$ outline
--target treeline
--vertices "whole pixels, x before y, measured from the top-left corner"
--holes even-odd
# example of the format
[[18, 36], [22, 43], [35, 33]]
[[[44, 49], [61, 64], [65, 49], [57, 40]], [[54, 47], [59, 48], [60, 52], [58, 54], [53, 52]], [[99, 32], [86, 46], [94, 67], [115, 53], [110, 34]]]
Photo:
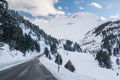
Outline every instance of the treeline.
[[97, 37], [98, 35], [102, 36], [102, 39], [103, 37], [101, 44], [102, 42], [101, 47], [101, 49], [107, 49], [110, 55], [119, 56], [120, 54], [120, 32], [119, 34], [120, 28], [120, 20], [116, 21], [113, 22], [111, 21], [104, 23], [96, 28], [95, 29], [93, 33], [96, 34]]
[[80, 46], [77, 42], [74, 43], [73, 41], [67, 40], [65, 44], [63, 46], [65, 50], [72, 51], [82, 52], [82, 50]]

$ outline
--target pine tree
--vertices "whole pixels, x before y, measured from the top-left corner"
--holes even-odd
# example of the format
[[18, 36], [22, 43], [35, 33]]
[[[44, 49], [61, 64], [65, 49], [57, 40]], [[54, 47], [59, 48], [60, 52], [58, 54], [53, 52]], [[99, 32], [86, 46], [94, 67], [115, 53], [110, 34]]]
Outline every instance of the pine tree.
[[49, 51], [47, 47], [44, 49], [44, 53], [46, 57], [49, 57]]
[[75, 68], [71, 61], [69, 60], [65, 65], [64, 67], [69, 70], [73, 72], [75, 71]]
[[36, 42], [38, 41], [34, 41], [36, 51], [39, 52], [40, 52], [40, 45]]
[[8, 9], [8, 4], [6, 0], [0, 0], [0, 15], [5, 13]]
[[58, 73], [60, 70], [60, 64], [61, 66], [63, 61], [61, 55], [58, 53], [56, 57], [55, 62], [56, 63], [58, 64]]
[[74, 43], [73, 42], [69, 40], [68, 39], [64, 45], [64, 49], [69, 51], [73, 51], [74, 50], [75, 52], [75, 48], [74, 48], [70, 46]]
[[51, 44], [50, 49], [50, 50], [52, 54], [56, 54], [57, 52], [57, 48], [56, 44]]
[[56, 63], [59, 65], [62, 65], [62, 60], [63, 62], [61, 55], [58, 53], [56, 57], [55, 62]]
[[112, 67], [111, 63], [110, 56], [107, 50], [103, 50], [105, 51], [101, 50], [97, 53], [96, 58], [98, 60], [99, 64], [101, 67], [105, 67], [110, 69]]
[[82, 52], [82, 50], [79, 44], [75, 42], [74, 47], [75, 51], [80, 52]]
[[116, 64], [119, 65], [120, 65], [120, 59], [118, 57], [116, 60]]
[[114, 56], [117, 56], [119, 53], [119, 48], [114, 48], [113, 51]]

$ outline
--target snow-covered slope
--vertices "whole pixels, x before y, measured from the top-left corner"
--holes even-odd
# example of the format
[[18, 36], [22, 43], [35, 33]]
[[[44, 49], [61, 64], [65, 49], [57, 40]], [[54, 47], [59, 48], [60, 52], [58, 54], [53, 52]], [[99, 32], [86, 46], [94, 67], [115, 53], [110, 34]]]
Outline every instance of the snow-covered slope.
[[108, 50], [110, 54], [114, 54], [115, 55], [120, 54], [119, 51], [120, 51], [119, 47], [120, 47], [119, 45], [120, 43], [119, 39], [120, 41], [120, 31], [119, 33], [120, 29], [120, 22], [119, 20], [117, 21], [112, 22], [112, 21], [104, 23], [97, 27], [93, 29], [87, 33], [86, 34], [83, 39], [80, 43], [82, 43], [81, 46], [82, 44], [82, 48], [86, 49], [88, 51], [93, 53], [94, 52], [98, 51], [102, 48], [104, 48]]
[[[102, 68], [99, 66], [97, 61], [95, 61], [95, 57], [88, 53], [83, 53], [73, 52], [65, 51], [61, 49], [60, 48], [58, 52], [61, 54], [63, 61], [63, 63], [60, 69], [60, 71], [58, 74], [58, 66], [55, 62], [54, 64], [54, 58], [52, 58], [52, 60], [47, 59], [46, 57], [42, 57], [40, 60], [46, 67], [49, 70], [55, 75], [53, 76], [56, 76], [58, 80], [119, 80], [120, 78], [120, 76], [115, 75], [118, 73], [116, 72], [120, 73], [120, 70], [116, 70], [118, 69], [116, 68], [117, 69], [113, 68], [115, 70], [105, 69], [107, 68]], [[64, 66], [67, 62], [69, 60], [71, 60], [72, 64], [74, 65], [76, 70], [73, 73], [66, 69]], [[115, 61], [114, 59], [113, 59], [112, 57], [113, 61]], [[115, 62], [114, 63], [114, 65], [116, 65]]]
[[[106, 21], [104, 21], [95, 15], [87, 12], [82, 12], [78, 13], [75, 13], [70, 15], [57, 17], [47, 22], [48, 21], [40, 20], [36, 19], [36, 20], [32, 22], [40, 26], [40, 28], [41, 28], [46, 32], [54, 37], [58, 38], [67, 39], [73, 40], [76, 41], [80, 41], [78, 40], [82, 39], [83, 35], [88, 31], [99, 25], [104, 22]], [[43, 22], [42, 24], [40, 23]]]
[[24, 56], [23, 57], [23, 53], [17, 50], [10, 51], [9, 46], [9, 45], [2, 43], [0, 43], [0, 71], [7, 68], [20, 64], [30, 60], [36, 56], [40, 54], [35, 54], [35, 52], [33, 52], [25, 53], [28, 55]]
[[117, 59], [120, 59], [120, 20], [116, 21], [113, 21], [107, 22], [103, 24], [102, 24], [99, 26], [93, 29], [87, 33], [86, 34], [82, 41], [79, 43], [82, 43], [81, 46], [83, 50], [84, 48], [85, 52], [88, 52], [94, 55], [95, 56], [98, 51], [102, 49], [107, 49], [109, 53], [110, 56], [111, 54], [112, 69], [117, 72], [120, 72], [120, 65], [116, 64], [117, 63]]

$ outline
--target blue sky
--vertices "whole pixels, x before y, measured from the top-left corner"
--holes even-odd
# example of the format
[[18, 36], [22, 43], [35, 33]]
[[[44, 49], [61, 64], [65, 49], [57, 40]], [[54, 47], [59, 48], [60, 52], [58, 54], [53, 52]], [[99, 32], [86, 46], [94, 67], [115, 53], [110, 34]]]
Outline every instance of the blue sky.
[[9, 3], [10, 8], [20, 12], [20, 14], [21, 14], [25, 16], [34, 16], [32, 17], [39, 16], [45, 16], [43, 17], [47, 16], [48, 17], [50, 15], [62, 15], [60, 14], [64, 15], [69, 13], [84, 12], [89, 12], [94, 14], [100, 17], [106, 18], [107, 20], [120, 19], [120, 0], [23, 0], [25, 1], [21, 0], [7, 0]]
[[[120, 16], [120, 0], [58, 0], [60, 1], [56, 4], [55, 5], [56, 8], [60, 6], [62, 7], [63, 11], [73, 13], [80, 12], [84, 12], [82, 11], [86, 12], [90, 12], [96, 15], [101, 17], [102, 16], [108, 19], [115, 18], [116, 16], [116, 18]], [[102, 8], [98, 8], [98, 7], [90, 5], [93, 3], [99, 4]]]

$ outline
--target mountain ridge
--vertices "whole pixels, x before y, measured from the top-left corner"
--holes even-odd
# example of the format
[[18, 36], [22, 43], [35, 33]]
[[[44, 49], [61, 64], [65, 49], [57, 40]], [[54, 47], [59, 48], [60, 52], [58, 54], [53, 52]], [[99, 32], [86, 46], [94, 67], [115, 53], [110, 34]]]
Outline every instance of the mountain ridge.
[[81, 38], [82, 40], [82, 38], [85, 33], [86, 32], [91, 29], [101, 24], [102, 23], [106, 22], [104, 21], [95, 15], [91, 13], [87, 12], [78, 12], [80, 13], [75, 13], [70, 15], [66, 15], [58, 17], [55, 18], [50, 20], [49, 22], [49, 19], [47, 23], [46, 20], [44, 24], [44, 20], [42, 25], [41, 23], [41, 19], [40, 22], [37, 18], [36, 20], [38, 21], [34, 21], [32, 22], [40, 26], [40, 28], [41, 28], [47, 33], [51, 35], [56, 38], [61, 39], [69, 39], [75, 41], [79, 41]]

